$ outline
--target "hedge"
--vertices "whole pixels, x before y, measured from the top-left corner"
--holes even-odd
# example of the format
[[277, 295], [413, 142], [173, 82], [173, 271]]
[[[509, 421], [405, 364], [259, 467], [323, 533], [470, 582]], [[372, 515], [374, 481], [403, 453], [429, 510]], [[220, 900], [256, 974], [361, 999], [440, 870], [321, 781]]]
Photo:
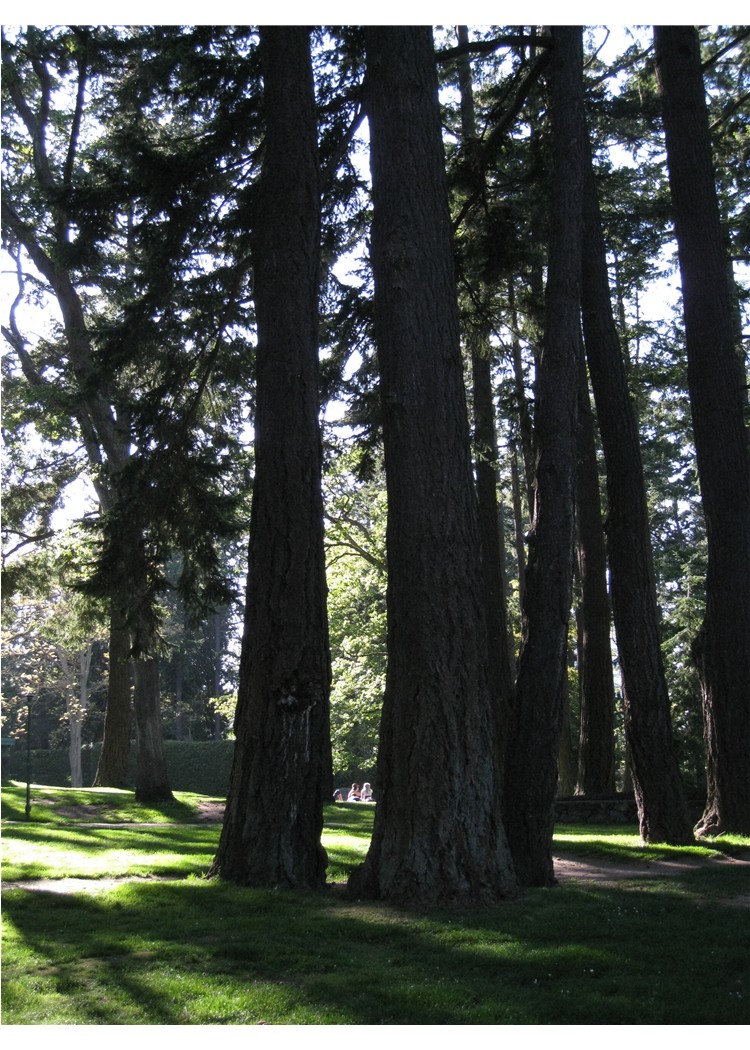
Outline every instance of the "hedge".
[[[220, 741], [188, 742], [165, 740], [164, 744], [169, 780], [173, 790], [195, 792], [212, 796], [227, 797], [234, 742], [229, 740]], [[67, 749], [35, 750], [31, 752], [31, 782], [59, 786], [70, 786], [70, 769]], [[3, 779], [25, 780], [27, 770], [25, 749], [14, 747], [3, 754]], [[82, 751], [82, 765], [84, 786], [91, 786], [96, 772], [101, 747], [99, 743], [85, 746]], [[135, 748], [131, 746], [129, 773], [131, 787], [135, 787]]]

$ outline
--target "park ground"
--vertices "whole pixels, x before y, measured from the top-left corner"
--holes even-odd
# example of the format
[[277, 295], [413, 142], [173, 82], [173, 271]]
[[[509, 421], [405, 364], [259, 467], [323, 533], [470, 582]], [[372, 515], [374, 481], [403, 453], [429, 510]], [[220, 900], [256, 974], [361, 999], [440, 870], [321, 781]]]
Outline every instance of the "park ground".
[[373, 808], [353, 804], [327, 807], [324, 841], [329, 857], [329, 890], [310, 895], [246, 889], [204, 878], [218, 843], [222, 801], [180, 793], [173, 807], [140, 808], [128, 792], [33, 787], [28, 822], [23, 785], [3, 786], [3, 914], [2, 1020], [5, 1025], [663, 1025], [746, 1025], [750, 1020], [750, 839], [726, 837], [695, 847], [642, 846], [634, 827], [557, 826], [554, 847], [557, 887], [527, 891], [518, 899], [488, 910], [416, 913], [378, 903], [348, 900], [342, 890], [349, 872], [365, 855], [371, 831]]

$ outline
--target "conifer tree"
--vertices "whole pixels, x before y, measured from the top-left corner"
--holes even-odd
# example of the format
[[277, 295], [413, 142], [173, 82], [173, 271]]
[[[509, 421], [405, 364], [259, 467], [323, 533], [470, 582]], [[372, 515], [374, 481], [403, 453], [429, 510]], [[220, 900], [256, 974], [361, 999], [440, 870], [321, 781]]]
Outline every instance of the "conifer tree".
[[314, 889], [325, 884], [326, 854], [320, 842], [324, 798], [331, 798], [329, 707], [330, 673], [326, 603], [318, 384], [318, 289], [320, 258], [320, 190], [316, 115], [308, 30], [303, 27], [261, 27], [266, 132], [263, 162], [253, 220], [254, 293], [258, 330], [255, 431], [255, 461], [246, 608], [235, 730], [236, 742], [226, 814], [212, 873], [225, 879], [251, 885]]
[[694, 26], [658, 27], [654, 31], [658, 76], [661, 90], [669, 176], [681, 275], [691, 410], [708, 545], [705, 618], [692, 647], [701, 678], [707, 763], [708, 802], [697, 832], [706, 834], [729, 831], [750, 834], [750, 456], [744, 416], [747, 381], [743, 356], [737, 343], [732, 291], [715, 185], [698, 34]]
[[551, 851], [559, 742], [564, 708], [567, 640], [572, 589], [577, 411], [580, 347], [580, 287], [584, 129], [582, 74], [582, 35], [580, 27], [554, 27], [552, 33], [551, 107], [553, 138], [553, 189], [549, 267], [546, 295], [544, 340], [537, 372], [535, 424], [536, 486], [523, 615], [523, 633], [506, 770], [505, 818], [510, 846], [518, 875], [524, 885], [548, 885], [554, 880]]
[[501, 821], [496, 715], [487, 683], [486, 640], [480, 589], [478, 533], [470, 464], [468, 425], [463, 386], [451, 234], [437, 96], [437, 82], [431, 30], [426, 27], [376, 27], [367, 30], [367, 110], [370, 129], [373, 194], [372, 261], [375, 284], [375, 329], [380, 375], [388, 504], [387, 543], [388, 664], [378, 758], [378, 800], [373, 838], [365, 863], [350, 877], [350, 893], [405, 903], [464, 904], [494, 901], [515, 893], [516, 883]]

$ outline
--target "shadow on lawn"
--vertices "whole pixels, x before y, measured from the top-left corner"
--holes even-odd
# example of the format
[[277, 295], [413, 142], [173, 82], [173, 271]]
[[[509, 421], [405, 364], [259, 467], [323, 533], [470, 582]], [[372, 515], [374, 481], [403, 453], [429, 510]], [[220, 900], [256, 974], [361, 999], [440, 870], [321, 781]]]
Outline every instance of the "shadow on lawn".
[[[24, 945], [17, 964], [5, 954], [3, 1006], [7, 1023], [34, 1023], [35, 995], [61, 997], [70, 1013], [61, 1023], [98, 1024], [345, 1024], [746, 1023], [750, 1018], [747, 952], [737, 925], [747, 914], [692, 892], [690, 873], [666, 887], [622, 890], [580, 886], [528, 892], [522, 899], [479, 913], [417, 915], [379, 905], [341, 901], [328, 894], [306, 896], [244, 889], [215, 881], [124, 885], [103, 896], [58, 897], [14, 891], [5, 895], [5, 913]], [[700, 995], [685, 996], [685, 988], [700, 989]], [[27, 1021], [9, 1014], [26, 1009]]]

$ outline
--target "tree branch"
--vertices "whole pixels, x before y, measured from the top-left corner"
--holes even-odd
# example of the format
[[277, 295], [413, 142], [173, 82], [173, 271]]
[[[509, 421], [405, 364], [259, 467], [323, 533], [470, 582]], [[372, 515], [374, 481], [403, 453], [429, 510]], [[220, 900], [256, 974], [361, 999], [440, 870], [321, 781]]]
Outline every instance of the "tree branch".
[[[76, 100], [63, 176], [63, 184], [67, 190], [71, 185], [73, 168], [76, 156], [85, 100], [85, 91], [88, 81], [88, 67], [87, 56], [84, 51], [77, 56], [78, 74]], [[81, 31], [78, 38], [85, 42], [88, 38], [87, 31]]]
[[440, 64], [445, 64], [465, 54], [482, 55], [489, 54], [503, 47], [539, 47], [547, 49], [551, 44], [551, 36], [533, 34], [502, 35], [488, 40], [478, 41], [472, 41], [436, 52], [436, 61]]
[[[551, 60], [551, 52], [548, 48], [538, 56], [516, 91], [515, 95], [501, 118], [495, 125], [486, 140], [481, 144], [479, 155], [482, 169], [486, 168], [501, 139], [508, 131], [518, 116], [532, 88], [539, 79]], [[463, 221], [482, 195], [481, 187], [468, 197], [453, 224], [454, 231], [458, 229]]]
[[[5, 194], [2, 200], [2, 219], [11, 229], [39, 271], [48, 282], [59, 304], [63, 317], [70, 361], [81, 395], [79, 411], [75, 413], [82, 425], [84, 440], [90, 452], [90, 441], [103, 448], [110, 466], [115, 470], [121, 469], [128, 460], [127, 435], [121, 435], [112, 410], [98, 394], [98, 378], [93, 364], [90, 340], [85, 321], [82, 304], [69, 275], [55, 264], [39, 242], [35, 230], [22, 221]], [[88, 428], [83, 424], [81, 414], [84, 410], [90, 422]], [[98, 456], [93, 462], [102, 462]]]
[[726, 44], [704, 62], [701, 67], [702, 73], [707, 70], [729, 51], [750, 36], [750, 27], [745, 27], [743, 31], [733, 38]]

